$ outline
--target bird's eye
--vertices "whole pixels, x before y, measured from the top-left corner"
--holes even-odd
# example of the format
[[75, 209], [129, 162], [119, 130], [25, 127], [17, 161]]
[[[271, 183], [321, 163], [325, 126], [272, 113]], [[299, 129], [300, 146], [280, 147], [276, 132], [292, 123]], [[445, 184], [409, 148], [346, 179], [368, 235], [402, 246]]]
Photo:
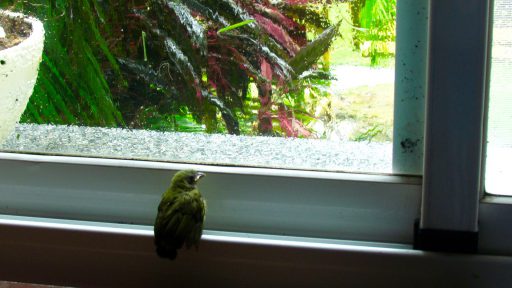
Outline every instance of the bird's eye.
[[187, 182], [190, 184], [194, 184], [195, 182], [196, 177], [194, 176], [191, 176], [187, 177]]

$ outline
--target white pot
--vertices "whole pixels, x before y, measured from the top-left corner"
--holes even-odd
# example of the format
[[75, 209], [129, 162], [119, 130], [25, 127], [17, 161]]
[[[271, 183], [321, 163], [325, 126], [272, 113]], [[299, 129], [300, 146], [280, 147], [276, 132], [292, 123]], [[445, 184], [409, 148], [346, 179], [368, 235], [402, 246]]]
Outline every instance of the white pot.
[[24, 21], [31, 24], [32, 28], [32, 32], [30, 36], [22, 42], [15, 46], [0, 51], [0, 145], [12, 132], [16, 124], [19, 120], [26, 107], [36, 82], [38, 72], [38, 68], [42, 58], [42, 54], [44, 43], [44, 30], [42, 22], [34, 18], [26, 17], [21, 14], [0, 10], [0, 17], [23, 17]]

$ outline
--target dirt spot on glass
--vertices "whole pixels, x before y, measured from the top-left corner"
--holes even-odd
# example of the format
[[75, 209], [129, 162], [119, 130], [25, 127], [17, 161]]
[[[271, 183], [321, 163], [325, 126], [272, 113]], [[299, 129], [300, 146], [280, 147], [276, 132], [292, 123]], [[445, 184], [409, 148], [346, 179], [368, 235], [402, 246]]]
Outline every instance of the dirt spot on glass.
[[420, 139], [417, 139], [413, 140], [409, 138], [406, 138], [400, 142], [401, 147], [403, 152], [406, 153], [410, 153], [414, 152], [414, 150], [418, 145], [420, 141]]

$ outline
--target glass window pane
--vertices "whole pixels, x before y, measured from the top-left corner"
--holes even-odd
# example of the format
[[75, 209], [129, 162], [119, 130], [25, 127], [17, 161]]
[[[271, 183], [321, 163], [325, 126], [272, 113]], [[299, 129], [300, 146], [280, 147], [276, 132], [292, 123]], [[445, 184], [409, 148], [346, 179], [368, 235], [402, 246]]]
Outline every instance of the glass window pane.
[[108, 157], [179, 162], [336, 171], [391, 172], [394, 86], [396, 0], [354, 1], [226, 1], [101, 1], [97, 0], [59, 1], [40, 0], [34, 1], [11, 0], [1, 2], [0, 8], [19, 11], [43, 20], [46, 31], [46, 42], [37, 82], [27, 107], [15, 129], [0, 147], [2, 151]]
[[488, 121], [487, 150], [486, 170], [485, 181], [486, 191], [493, 194], [512, 195], [510, 188], [509, 181], [512, 174], [512, 130], [512, 0], [495, 0], [494, 9], [491, 71], [490, 78], [490, 89]]

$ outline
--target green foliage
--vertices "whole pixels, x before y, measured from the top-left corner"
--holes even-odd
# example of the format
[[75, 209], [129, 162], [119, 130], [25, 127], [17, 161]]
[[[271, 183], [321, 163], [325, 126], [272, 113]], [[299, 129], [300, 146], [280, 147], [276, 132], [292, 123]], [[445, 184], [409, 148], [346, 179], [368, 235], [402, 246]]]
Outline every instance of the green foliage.
[[248, 24], [255, 22], [255, 20], [254, 19], [251, 19], [247, 20], [231, 25], [228, 26], [218, 30], [217, 32], [218, 34], [223, 33], [228, 31], [233, 30]]
[[[100, 34], [95, 15], [101, 12], [97, 6], [92, 0], [62, 1], [38, 0], [40, 1], [11, 1], [1, 4], [0, 7], [24, 12], [44, 20], [46, 35], [44, 55], [38, 79], [28, 106], [21, 120], [25, 122], [63, 124], [77, 124], [111, 126], [116, 126], [123, 123], [123, 119], [113, 100], [109, 85], [105, 76], [103, 66], [108, 65], [115, 69], [117, 65], [104, 38]], [[73, 37], [72, 42], [68, 37]], [[73, 17], [68, 17], [72, 13]]]
[[[291, 32], [302, 29], [300, 24], [269, 4], [261, 4], [248, 1], [210, 1], [204, 0], [176, 2], [158, 1], [149, 1], [147, 14], [141, 10], [140, 25], [147, 34], [147, 47], [150, 58], [148, 67], [161, 67], [164, 62], [167, 76], [158, 72], [166, 86], [177, 92], [171, 97], [177, 105], [186, 105], [196, 121], [204, 124], [207, 132], [226, 132], [234, 134], [253, 133], [250, 127], [257, 127], [257, 133], [268, 134], [269, 130], [260, 125], [266, 116], [277, 119], [277, 108], [281, 103], [274, 102], [270, 96], [272, 90], [296, 84], [291, 80], [297, 75], [288, 63], [300, 49], [299, 43], [307, 44], [304, 34]], [[302, 69], [310, 69], [327, 49], [335, 35], [333, 31], [315, 43], [309, 49], [308, 67]], [[250, 84], [256, 84], [258, 92], [247, 102]], [[174, 110], [162, 113], [176, 113]], [[139, 66], [145, 64], [135, 61]], [[146, 87], [152, 83], [141, 84]], [[259, 102], [259, 108], [253, 108]]]
[[[298, 77], [306, 70], [316, 71], [319, 59], [328, 49], [337, 34], [338, 25], [332, 25], [322, 12], [321, 4], [298, 5], [287, 4], [275, 5], [265, 1], [217, 0], [101, 0], [38, 0], [34, 1], [11, 0], [0, 3], [0, 7], [19, 11], [33, 15], [44, 21], [46, 32], [45, 50], [36, 87], [22, 120], [26, 122], [99, 126], [113, 126], [171, 131], [187, 131], [226, 132], [234, 134], [277, 134], [296, 136], [288, 130], [265, 128], [260, 124], [269, 119], [277, 120], [282, 127], [295, 123], [301, 127], [312, 121], [310, 99], [304, 98], [304, 91], [310, 91], [314, 80], [318, 86], [322, 81]], [[306, 34], [307, 27], [316, 27], [317, 38], [309, 43]], [[257, 92], [248, 93], [252, 84]]]
[[364, 30], [356, 32], [354, 36], [354, 43], [358, 49], [362, 49], [363, 55], [370, 57], [372, 65], [376, 65], [383, 58], [393, 55], [394, 51], [389, 47], [389, 43], [395, 41], [396, 4], [396, 0], [356, 0], [351, 3], [352, 20], [355, 26], [363, 28]]
[[[309, 70], [304, 73], [298, 78], [293, 80], [293, 85], [286, 89], [281, 89], [276, 91], [276, 98], [285, 105], [277, 107], [277, 111], [281, 110], [279, 116], [274, 121], [281, 133], [288, 136], [301, 137], [321, 137], [324, 135], [319, 135], [312, 128], [319, 120], [316, 115], [317, 111], [324, 99], [329, 99], [331, 95], [325, 88], [328, 87], [333, 79], [330, 73], [319, 70]], [[286, 124], [287, 123], [292, 126], [287, 128]]]
[[384, 132], [384, 128], [380, 125], [373, 125], [365, 130], [353, 136], [353, 140], [358, 142], [362, 141], [366, 141], [370, 142], [375, 138]]
[[330, 44], [336, 36], [338, 31], [339, 25], [341, 24], [341, 20], [339, 23], [335, 25], [328, 28], [313, 41], [307, 45], [301, 48], [301, 50], [288, 62], [294, 71], [296, 76], [300, 75], [315, 64], [321, 56], [325, 54], [329, 48]]

